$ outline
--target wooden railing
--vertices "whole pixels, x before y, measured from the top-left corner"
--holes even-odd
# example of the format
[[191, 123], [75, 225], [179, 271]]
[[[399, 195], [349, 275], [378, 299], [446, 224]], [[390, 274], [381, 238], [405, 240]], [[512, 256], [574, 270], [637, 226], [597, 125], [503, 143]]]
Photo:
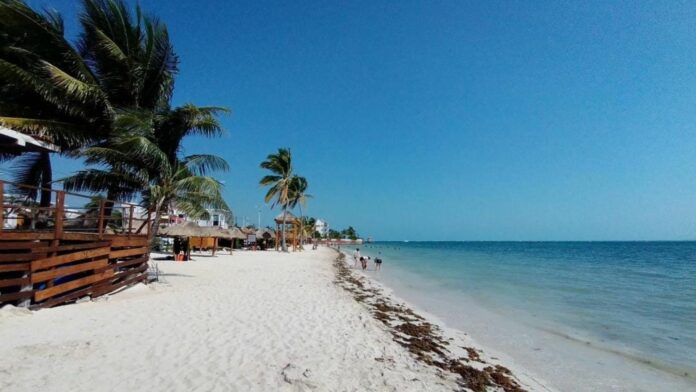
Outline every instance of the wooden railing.
[[[66, 203], [66, 196], [72, 197], [76, 203], [82, 201], [85, 205], [94, 201], [91, 197], [76, 193], [18, 184], [6, 181], [0, 180], [0, 203], [3, 207], [0, 211], [0, 231], [12, 230], [19, 231], [52, 229], [57, 232], [58, 236], [64, 231], [83, 232], [93, 232], [99, 235], [108, 234], [137, 234], [146, 233], [149, 226], [145, 223], [150, 221], [150, 212], [141, 217], [135, 217], [139, 209], [135, 204], [117, 202], [105, 199], [98, 199], [96, 206], [67, 208]], [[50, 206], [42, 206], [36, 201], [24, 196], [29, 190], [40, 194], [43, 190], [52, 194]], [[7, 191], [15, 191], [16, 196], [7, 195]]]
[[[6, 304], [35, 308], [48, 307], [70, 302], [86, 296], [96, 297], [137, 282], [147, 281], [147, 272], [149, 253], [150, 213], [137, 217], [138, 206], [101, 199], [96, 207], [67, 208], [66, 195], [77, 202], [83, 200], [91, 201], [91, 197], [67, 192], [16, 184], [0, 180], [0, 266], [0, 307]], [[8, 190], [21, 195], [28, 191], [50, 193], [51, 201], [50, 206], [42, 206], [25, 197], [7, 195]]]

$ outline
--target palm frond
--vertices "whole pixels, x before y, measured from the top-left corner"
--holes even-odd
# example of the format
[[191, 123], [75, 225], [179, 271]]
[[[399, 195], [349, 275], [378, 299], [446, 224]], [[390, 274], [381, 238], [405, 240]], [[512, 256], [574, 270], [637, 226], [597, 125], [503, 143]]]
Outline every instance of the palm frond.
[[214, 155], [204, 154], [199, 154], [197, 155], [188, 155], [183, 161], [187, 168], [197, 175], [205, 176], [208, 173], [212, 171], [221, 171], [225, 172], [229, 170], [229, 164], [222, 158]]

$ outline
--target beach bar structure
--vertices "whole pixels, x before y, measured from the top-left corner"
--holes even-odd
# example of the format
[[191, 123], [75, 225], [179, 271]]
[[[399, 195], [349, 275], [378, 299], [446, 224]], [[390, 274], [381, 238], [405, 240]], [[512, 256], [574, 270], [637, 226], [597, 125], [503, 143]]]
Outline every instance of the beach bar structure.
[[285, 226], [286, 243], [288, 246], [293, 245], [293, 251], [298, 250], [300, 244], [299, 243], [301, 223], [299, 219], [290, 212], [284, 212], [275, 217], [276, 228], [275, 233], [275, 250], [277, 251], [282, 244], [282, 226]]
[[[84, 297], [97, 297], [139, 282], [147, 282], [148, 276], [150, 214], [139, 220], [134, 219], [137, 206], [101, 199], [95, 204], [91, 197], [68, 192], [17, 184], [0, 180], [0, 278], [0, 307], [8, 304], [36, 309], [49, 307], [72, 302]], [[50, 194], [50, 203], [40, 203], [24, 196], [28, 193]], [[67, 207], [68, 201], [73, 205], [81, 205], [85, 207]]]

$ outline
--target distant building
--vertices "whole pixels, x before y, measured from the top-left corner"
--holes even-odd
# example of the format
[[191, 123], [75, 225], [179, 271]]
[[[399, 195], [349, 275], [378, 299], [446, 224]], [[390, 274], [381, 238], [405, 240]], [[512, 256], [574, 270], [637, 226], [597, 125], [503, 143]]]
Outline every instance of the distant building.
[[329, 231], [329, 227], [328, 223], [320, 219], [317, 219], [315, 223], [315, 231], [319, 232], [322, 237], [327, 236]]
[[228, 223], [227, 217], [232, 215], [228, 211], [216, 210], [207, 210], [210, 218], [206, 220], [197, 220], [196, 222], [199, 226], [206, 227], [219, 227], [223, 229], [226, 229], [230, 227], [231, 219]]

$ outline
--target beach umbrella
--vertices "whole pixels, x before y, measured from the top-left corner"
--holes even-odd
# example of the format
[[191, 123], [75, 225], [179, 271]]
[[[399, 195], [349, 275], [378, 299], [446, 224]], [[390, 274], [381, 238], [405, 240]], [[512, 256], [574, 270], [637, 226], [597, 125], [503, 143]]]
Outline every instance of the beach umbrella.
[[227, 231], [222, 229], [218, 227], [211, 227], [207, 226], [201, 228], [201, 236], [204, 237], [222, 238], [226, 239], [230, 239], [230, 235]]
[[243, 233], [239, 228], [235, 227], [228, 229], [227, 231], [230, 235], [232, 239], [247, 239], [246, 234]]
[[160, 230], [159, 233], [160, 236], [177, 237], [195, 237], [206, 236], [202, 228], [193, 222], [186, 222], [182, 224], [177, 224], [168, 226]]
[[287, 212], [282, 212], [278, 215], [275, 218], [275, 222], [279, 224], [285, 223], [287, 224], [291, 224], [298, 223], [299, 219], [289, 211], [285, 211]]
[[258, 238], [271, 238], [274, 236], [274, 232], [266, 228], [255, 231]]

